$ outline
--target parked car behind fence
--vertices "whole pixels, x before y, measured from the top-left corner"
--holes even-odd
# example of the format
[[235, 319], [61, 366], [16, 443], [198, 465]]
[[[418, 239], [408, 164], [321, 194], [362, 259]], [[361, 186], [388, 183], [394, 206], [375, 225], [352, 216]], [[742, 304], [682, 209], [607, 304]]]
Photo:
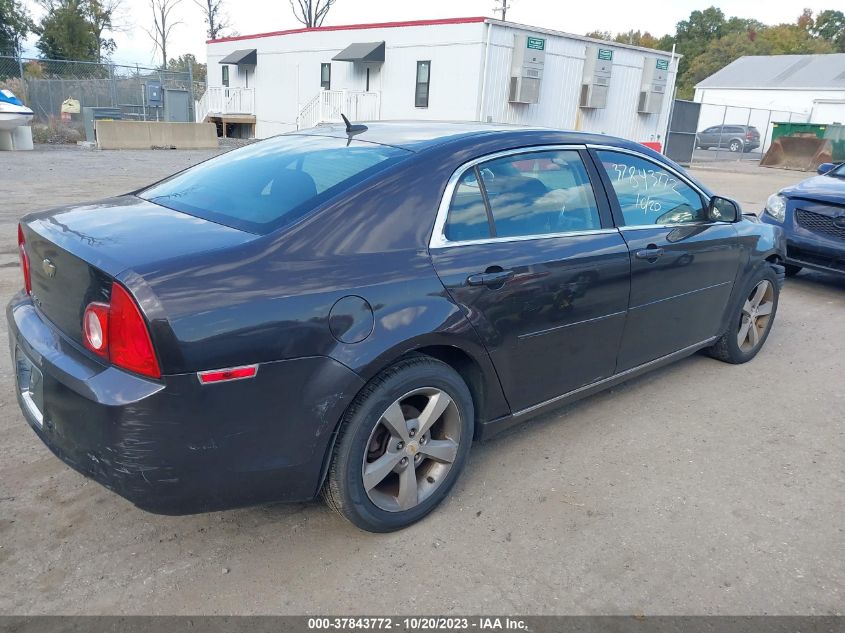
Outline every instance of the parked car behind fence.
[[744, 152], [749, 152], [759, 147], [761, 138], [760, 134], [756, 127], [744, 125], [718, 125], [707, 128], [696, 135], [696, 147], [701, 149], [726, 148], [735, 153]]

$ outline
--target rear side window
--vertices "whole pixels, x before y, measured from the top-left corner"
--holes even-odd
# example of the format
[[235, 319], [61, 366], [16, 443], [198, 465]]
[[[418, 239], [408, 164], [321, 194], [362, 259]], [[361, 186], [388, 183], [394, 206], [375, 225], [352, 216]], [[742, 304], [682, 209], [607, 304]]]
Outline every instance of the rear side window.
[[483, 197], [477, 177], [477, 167], [466, 172], [461, 178], [455, 190], [444, 230], [445, 237], [451, 241], [467, 241], [491, 238], [491, 234], [487, 211]]
[[564, 150], [514, 155], [485, 163], [481, 172], [493, 218], [497, 237], [515, 237], [601, 229], [599, 212], [586, 169], [577, 150]]
[[464, 241], [489, 238], [528, 237], [600, 229], [601, 223], [595, 196], [583, 161], [576, 150], [530, 152], [513, 155], [481, 163], [463, 175], [456, 188], [444, 229], [444, 236], [451, 241]]
[[407, 150], [359, 141], [307, 135], [282, 135], [223, 155], [191, 168], [141, 192], [140, 197], [165, 207], [253, 233], [263, 234], [291, 224], [334, 196], [411, 155]]

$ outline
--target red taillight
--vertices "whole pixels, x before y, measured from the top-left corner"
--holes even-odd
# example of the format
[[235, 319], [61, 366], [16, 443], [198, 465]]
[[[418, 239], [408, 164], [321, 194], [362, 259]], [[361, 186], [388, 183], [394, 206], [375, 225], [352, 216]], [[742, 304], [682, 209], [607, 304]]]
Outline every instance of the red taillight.
[[29, 259], [25, 249], [25, 240], [20, 223], [18, 226], [18, 242], [20, 262], [24, 279], [26, 292], [30, 295], [32, 287], [31, 285], [30, 264]]
[[754, 136], [752, 132], [747, 132], [746, 137], [747, 140], [753, 140], [754, 138]]
[[115, 282], [112, 286], [110, 304], [92, 303], [86, 308], [83, 319], [83, 330], [86, 347], [119, 367], [153, 378], [160, 378], [161, 374], [146, 323], [135, 301], [123, 286]]

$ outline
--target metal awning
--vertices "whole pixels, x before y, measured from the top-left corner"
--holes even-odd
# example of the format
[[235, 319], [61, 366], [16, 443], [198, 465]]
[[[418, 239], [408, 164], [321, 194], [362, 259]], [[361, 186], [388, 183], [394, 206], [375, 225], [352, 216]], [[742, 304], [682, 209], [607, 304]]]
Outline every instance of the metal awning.
[[383, 63], [385, 60], [385, 41], [380, 42], [362, 43], [354, 43], [348, 46], [333, 58], [333, 61], [339, 61], [361, 63]]
[[244, 65], [248, 65], [255, 66], [257, 63], [257, 49], [245, 49], [243, 50], [238, 50], [228, 55], [219, 62], [221, 64]]

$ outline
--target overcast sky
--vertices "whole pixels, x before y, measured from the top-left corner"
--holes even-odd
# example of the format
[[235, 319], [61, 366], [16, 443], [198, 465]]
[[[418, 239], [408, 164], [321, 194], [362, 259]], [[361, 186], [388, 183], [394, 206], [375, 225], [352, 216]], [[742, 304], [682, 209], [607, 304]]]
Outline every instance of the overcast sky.
[[[758, 19], [769, 24], [794, 21], [806, 5], [817, 11], [840, 4], [841, 0], [829, 0], [820, 4], [815, 0], [702, 0], [604, 0], [600, 2], [581, 2], [577, 0], [509, 0], [508, 20], [580, 34], [596, 29], [615, 32], [633, 29], [647, 30], [658, 36], [674, 30], [674, 25], [696, 9], [702, 9], [715, 4], [721, 7], [726, 15]], [[338, 0], [326, 19], [325, 25], [470, 16], [492, 16], [496, 0]], [[288, 0], [225, 0], [232, 27], [242, 35], [300, 27], [293, 17]], [[125, 30], [114, 35], [118, 45], [114, 60], [119, 63], [149, 63], [155, 60], [152, 43], [145, 30], [152, 22], [149, 0], [123, 0]], [[182, 0], [175, 13], [183, 23], [174, 29], [168, 51], [170, 58], [185, 53], [194, 53], [201, 62], [205, 60], [205, 30], [200, 10], [192, 0]], [[33, 0], [27, 0], [35, 17], [41, 14]], [[27, 50], [30, 55], [36, 53], [33, 40]]]

